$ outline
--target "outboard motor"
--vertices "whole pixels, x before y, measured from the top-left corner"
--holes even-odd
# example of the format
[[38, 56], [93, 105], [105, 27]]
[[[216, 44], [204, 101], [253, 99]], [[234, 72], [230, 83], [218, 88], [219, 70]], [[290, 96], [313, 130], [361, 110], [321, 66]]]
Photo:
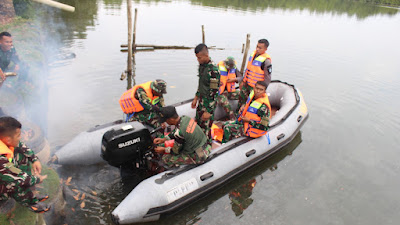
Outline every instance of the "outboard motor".
[[150, 150], [152, 147], [152, 140], [150, 132], [145, 126], [138, 122], [134, 122], [122, 126], [120, 129], [112, 129], [108, 131], [104, 134], [102, 139], [101, 154], [102, 158], [107, 161], [111, 165], [120, 168], [128, 164], [133, 165], [137, 168], [143, 168], [146, 164], [146, 154], [151, 154]]

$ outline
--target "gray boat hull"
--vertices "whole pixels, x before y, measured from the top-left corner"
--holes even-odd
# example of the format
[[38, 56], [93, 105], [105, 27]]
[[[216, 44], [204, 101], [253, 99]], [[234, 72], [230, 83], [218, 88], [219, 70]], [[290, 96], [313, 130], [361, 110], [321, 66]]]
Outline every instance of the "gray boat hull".
[[[167, 171], [148, 178], [137, 185], [131, 192], [117, 207], [112, 213], [113, 221], [118, 224], [126, 224], [153, 221], [158, 220], [160, 216], [174, 211], [193, 201], [265, 159], [289, 143], [296, 135], [308, 117], [308, 110], [300, 91], [293, 86], [283, 82], [275, 81], [269, 85], [267, 92], [272, 106], [278, 106], [279, 110], [271, 119], [270, 124], [270, 129], [266, 135], [255, 139], [244, 137], [233, 140], [213, 150], [211, 156], [204, 164], [192, 167], [188, 166], [181, 168], [176, 171]], [[177, 110], [180, 115], [194, 116], [195, 110], [190, 108], [190, 101], [181, 103], [177, 106]], [[220, 107], [215, 113], [215, 118], [220, 118], [225, 115]]]

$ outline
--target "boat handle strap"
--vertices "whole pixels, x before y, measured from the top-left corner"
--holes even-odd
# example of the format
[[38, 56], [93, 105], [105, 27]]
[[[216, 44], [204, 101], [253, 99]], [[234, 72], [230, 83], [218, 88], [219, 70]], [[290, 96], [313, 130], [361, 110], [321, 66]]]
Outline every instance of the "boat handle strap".
[[257, 152], [255, 151], [257, 150], [253, 149], [251, 150], [247, 152], [246, 152], [245, 156], [246, 154], [246, 157], [248, 157], [255, 154]]
[[213, 175], [213, 172], [209, 172], [205, 174], [201, 176], [200, 175], [200, 180], [203, 181], [204, 181], [212, 177], [213, 177], [214, 173]]

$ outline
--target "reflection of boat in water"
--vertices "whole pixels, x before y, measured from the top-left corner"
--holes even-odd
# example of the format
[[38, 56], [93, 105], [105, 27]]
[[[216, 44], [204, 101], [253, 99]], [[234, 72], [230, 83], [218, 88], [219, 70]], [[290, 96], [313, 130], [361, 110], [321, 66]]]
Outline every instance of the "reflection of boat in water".
[[[272, 107], [279, 109], [271, 119], [269, 132], [264, 136], [254, 139], [246, 137], [238, 138], [212, 150], [211, 156], [204, 164], [193, 166], [187, 166], [155, 175], [144, 180], [137, 185], [112, 213], [113, 222], [124, 224], [159, 220], [160, 216], [180, 209], [219, 186], [262, 161], [292, 141], [309, 115], [302, 94], [292, 85], [278, 81], [272, 81], [267, 90]], [[150, 138], [150, 133], [141, 123], [134, 122], [127, 124], [113, 124], [112, 136], [109, 132], [104, 135], [105, 139], [110, 140], [109, 145], [115, 145], [115, 151], [124, 154], [123, 149], [128, 145], [130, 149], [140, 145], [133, 151], [139, 155], [145, 155], [145, 151], [150, 147], [145, 144]], [[81, 162], [101, 162], [100, 151], [100, 146], [88, 153], [83, 150], [85, 141], [79, 145], [75, 145], [75, 149], [67, 146], [68, 152], [64, 149], [60, 149], [56, 154], [61, 164], [73, 164], [75, 160]], [[191, 99], [175, 105], [179, 115], [187, 115], [194, 118], [195, 110], [190, 107]], [[225, 114], [222, 108], [218, 107], [215, 113], [215, 120], [223, 118]], [[104, 129], [109, 130], [112, 126], [100, 127], [87, 133], [99, 132]], [[81, 138], [87, 142], [92, 140], [100, 142], [102, 134], [95, 138]], [[107, 144], [103, 140], [103, 155], [107, 156]], [[130, 133], [129, 138], [122, 137], [124, 132]], [[139, 163], [140, 159], [135, 157], [130, 159]], [[236, 107], [236, 102], [232, 100], [232, 106]], [[117, 140], [124, 140], [121, 142], [111, 143]], [[71, 160], [69, 156], [75, 158]]]
[[229, 193], [229, 198], [231, 201], [231, 203], [232, 211], [236, 214], [234, 215], [238, 216], [242, 215], [244, 210], [248, 208], [253, 202], [253, 200], [251, 197], [253, 188], [254, 188], [257, 182], [255, 178], [253, 178], [253, 179], [237, 188], [233, 190]]

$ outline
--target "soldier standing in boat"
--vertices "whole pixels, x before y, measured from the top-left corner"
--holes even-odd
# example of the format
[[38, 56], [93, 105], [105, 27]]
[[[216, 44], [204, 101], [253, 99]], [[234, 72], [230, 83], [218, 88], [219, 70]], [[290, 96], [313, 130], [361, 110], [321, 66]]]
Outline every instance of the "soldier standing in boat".
[[[201, 128], [197, 124], [194, 119], [187, 116], [180, 116], [178, 115], [174, 106], [168, 106], [161, 109], [161, 122], [166, 122], [170, 125], [174, 125], [175, 129], [168, 135], [164, 138], [154, 138], [154, 144], [161, 145], [155, 148], [156, 153], [167, 153], [162, 156], [162, 162], [170, 167], [178, 165], [193, 164], [198, 164], [204, 162], [208, 157], [211, 150], [211, 146], [208, 142], [208, 139]], [[174, 140], [174, 144], [166, 144], [167, 140]]]
[[119, 101], [122, 111], [127, 114], [127, 121], [138, 121], [148, 125], [155, 129], [161, 126], [159, 122], [159, 108], [165, 106], [164, 101], [163, 95], [167, 93], [166, 90], [166, 81], [159, 79], [153, 81], [149, 81], [145, 83], [137, 85], [132, 88], [124, 93], [121, 97]]
[[219, 62], [218, 67], [220, 74], [220, 80], [219, 95], [217, 101], [224, 109], [227, 115], [229, 115], [230, 120], [235, 120], [236, 118], [234, 113], [230, 105], [229, 100], [238, 100], [239, 92], [235, 87], [235, 83], [237, 83], [241, 81], [243, 77], [237, 68], [235, 59], [232, 57], [227, 57], [227, 59]]
[[250, 93], [253, 89], [257, 81], [265, 81], [268, 86], [271, 81], [272, 67], [271, 60], [271, 56], [266, 53], [269, 46], [268, 40], [264, 39], [259, 39], [256, 49], [249, 58], [246, 71], [245, 72], [243, 80], [240, 85], [240, 90], [238, 106], [237, 111], [245, 104], [248, 97]]
[[270, 117], [271, 107], [268, 97], [266, 93], [267, 83], [264, 81], [257, 81], [254, 89], [250, 94], [247, 100], [245, 105], [241, 107], [237, 121], [229, 121], [224, 123], [222, 127], [223, 131], [223, 136], [222, 143], [225, 143], [232, 139], [237, 138], [242, 136], [246, 136], [256, 138], [260, 137], [266, 134], [269, 127], [269, 121]]
[[[13, 198], [22, 205], [27, 206], [32, 212], [40, 213], [48, 211], [51, 208], [41, 201], [48, 199], [49, 195], [34, 195], [31, 189], [34, 185], [40, 183], [47, 178], [47, 175], [41, 175], [42, 166], [38, 158], [31, 149], [27, 148], [20, 140], [21, 136], [21, 123], [11, 117], [0, 117], [0, 201], [6, 200], [9, 198]], [[32, 175], [31, 169], [34, 174]]]
[[211, 128], [214, 118], [214, 112], [216, 107], [219, 87], [220, 81], [220, 74], [217, 66], [213, 62], [209, 56], [208, 47], [204, 44], [200, 44], [196, 46], [195, 51], [196, 56], [199, 63], [199, 79], [198, 88], [194, 98], [191, 105], [192, 108], [196, 108], [196, 116], [195, 118], [197, 123], [201, 128], [204, 132], [208, 139], [210, 145], [212, 141], [211, 134]]

